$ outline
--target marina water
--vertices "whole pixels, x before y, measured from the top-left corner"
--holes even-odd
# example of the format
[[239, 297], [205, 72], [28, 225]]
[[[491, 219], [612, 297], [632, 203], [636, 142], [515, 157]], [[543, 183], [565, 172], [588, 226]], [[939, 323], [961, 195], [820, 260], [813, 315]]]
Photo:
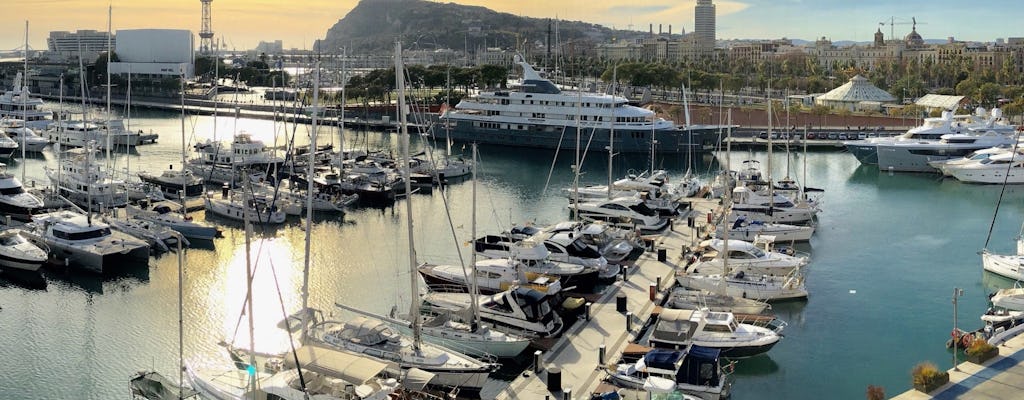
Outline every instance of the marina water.
[[[1013, 283], [982, 272], [978, 252], [983, 247], [1001, 187], [968, 185], [928, 174], [890, 174], [865, 166], [841, 151], [794, 155], [789, 174], [799, 178], [806, 158], [808, 185], [826, 190], [817, 232], [805, 249], [813, 253], [807, 279], [810, 300], [773, 305], [774, 313], [789, 323], [783, 341], [766, 355], [738, 362], [734, 399], [787, 399], [862, 398], [868, 385], [883, 386], [889, 396], [910, 388], [910, 370], [917, 362], [929, 360], [946, 369], [953, 357], [943, 346], [953, 326], [953, 287], [966, 289], [959, 303], [960, 326], [972, 329], [982, 325], [978, 317], [985, 309], [988, 293]], [[42, 282], [0, 277], [0, 397], [26, 399], [111, 399], [128, 397], [128, 377], [137, 370], [154, 369], [177, 379], [177, 257], [171, 252], [151, 259], [149, 265], [120, 276], [101, 277], [75, 272], [45, 271]], [[344, 215], [320, 215], [314, 218], [310, 304], [341, 319], [351, 316], [333, 307], [335, 301], [383, 314], [408, 307], [409, 279], [404, 207], [355, 208]], [[223, 363], [226, 355], [217, 342], [230, 339], [246, 347], [247, 327], [241, 312], [245, 295], [245, 239], [241, 226], [215, 219], [225, 227], [225, 236], [208, 245], [186, 250], [184, 296], [185, 358], [191, 363]], [[481, 186], [478, 199], [479, 233], [495, 233], [527, 220], [545, 224], [569, 218], [561, 190], [572, 185], [572, 154], [545, 150], [481, 147]], [[280, 228], [257, 232], [253, 240], [256, 348], [268, 352], [286, 350], [286, 336], [275, 327], [284, 310], [297, 311], [301, 302], [304, 228], [295, 218]], [[455, 263], [469, 256], [471, 189], [467, 182], [453, 182], [445, 189], [412, 194], [418, 260]], [[132, 128], [160, 132], [160, 141], [114, 157], [118, 169], [157, 171], [180, 163], [180, 123], [177, 114], [150, 112], [132, 117]], [[1021, 187], [1007, 187], [989, 248], [997, 252], [1011, 252], [1024, 214]], [[270, 144], [274, 142], [272, 121], [217, 118], [217, 136], [222, 137], [243, 129]], [[40, 157], [9, 161], [9, 170], [19, 176], [25, 167], [29, 183], [46, 184], [44, 166], [56, 167], [56, 157], [49, 149]], [[345, 148], [390, 149], [397, 153], [397, 136], [381, 133], [348, 131]], [[582, 183], [606, 183], [607, 154], [590, 152], [584, 161]], [[213, 117], [189, 117], [186, 129], [189, 143], [213, 137]], [[647, 169], [651, 161], [644, 155], [619, 155], [615, 161], [615, 175]], [[721, 156], [709, 154], [699, 158], [695, 171], [706, 176], [718, 170]], [[685, 155], [655, 161], [678, 177], [686, 170]], [[765, 152], [732, 154], [733, 169], [752, 156], [767, 165]], [[340, 143], [337, 129], [322, 128], [318, 141]], [[784, 154], [776, 152], [775, 177], [785, 174]], [[444, 150], [415, 137], [414, 149]], [[308, 142], [308, 126], [295, 129], [299, 143]], [[277, 126], [279, 146], [293, 128]], [[454, 149], [468, 155], [468, 149], [457, 143]], [[678, 256], [680, 249], [669, 249], [670, 257]]]

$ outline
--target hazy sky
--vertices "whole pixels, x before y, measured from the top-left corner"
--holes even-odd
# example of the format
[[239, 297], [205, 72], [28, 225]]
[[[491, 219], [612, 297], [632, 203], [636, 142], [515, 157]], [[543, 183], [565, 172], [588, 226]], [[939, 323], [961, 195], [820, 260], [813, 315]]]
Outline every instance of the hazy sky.
[[[809, 40], [823, 36], [838, 40], [870, 41], [880, 22], [896, 18], [895, 34], [901, 38], [910, 30], [909, 21], [914, 16], [920, 23], [918, 30], [926, 39], [941, 39], [950, 36], [965, 40], [991, 41], [998, 37], [1024, 37], [1019, 0], [990, 0], [983, 2], [944, 0], [714, 0], [717, 7], [717, 35], [719, 39], [742, 38], [797, 38]], [[196, 33], [200, 30], [201, 6], [199, 0], [3, 0], [5, 23], [0, 26], [0, 49], [19, 48], [24, 40], [24, 20], [30, 23], [30, 48], [44, 48], [49, 31], [86, 29], [107, 30], [107, 4], [113, 4], [113, 29], [148, 28], [188, 29]], [[252, 48], [261, 40], [283, 40], [286, 48], [306, 48], [357, 4], [357, 0], [213, 0], [213, 29], [218, 38], [223, 37], [229, 47], [240, 49]], [[673, 25], [673, 32], [693, 30], [693, 0], [454, 0], [455, 3], [485, 6], [495, 10], [526, 16], [588, 21], [622, 29], [647, 30], [648, 24]], [[881, 28], [888, 38], [890, 30], [888, 24]]]

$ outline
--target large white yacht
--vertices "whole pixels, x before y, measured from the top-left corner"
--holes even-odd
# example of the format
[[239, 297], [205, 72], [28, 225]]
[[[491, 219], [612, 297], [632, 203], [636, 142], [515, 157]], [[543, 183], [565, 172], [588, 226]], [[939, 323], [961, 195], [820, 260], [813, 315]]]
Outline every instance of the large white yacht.
[[986, 111], [982, 108], [978, 108], [973, 115], [954, 115], [952, 111], [943, 111], [940, 117], [933, 117], [925, 118], [921, 126], [910, 129], [906, 133], [893, 137], [883, 137], [843, 142], [847, 150], [852, 154], [863, 164], [879, 164], [878, 145], [890, 145], [902, 142], [935, 142], [941, 139], [943, 135], [959, 133], [993, 131], [997, 133], [1008, 134], [1013, 133], [1013, 126], [1005, 122], [999, 109], [993, 109], [986, 119]]
[[880, 170], [887, 171], [914, 172], [934, 172], [935, 168], [930, 165], [928, 161], [943, 160], [953, 158], [962, 157], [974, 151], [987, 148], [1012, 145], [1015, 141], [1013, 137], [994, 131], [977, 132], [971, 131], [966, 133], [942, 135], [939, 141], [903, 141], [890, 144], [879, 144], [877, 148], [878, 164]]
[[[575, 149], [577, 129], [590, 150], [602, 150], [612, 144], [616, 152], [649, 153], [653, 148], [662, 153], [683, 153], [689, 148], [696, 151], [712, 148], [718, 141], [717, 126], [676, 126], [672, 121], [656, 118], [653, 111], [629, 105], [625, 97], [587, 92], [564, 92], [551, 81], [543, 77], [517, 55], [516, 62], [523, 70], [523, 77], [516, 90], [483, 91], [476, 95], [461, 100], [454, 108], [442, 113], [440, 118], [447, 126], [451, 140], [521, 147]], [[614, 144], [609, 138], [612, 127], [614, 131]]]
[[127, 191], [125, 182], [111, 177], [92, 156], [95, 151], [91, 144], [85, 148], [68, 150], [57, 169], [46, 168], [46, 175], [58, 188], [60, 193], [76, 204], [87, 209], [95, 205], [101, 205], [105, 207], [121, 207], [127, 203]]
[[774, 329], [738, 322], [734, 314], [730, 312], [717, 312], [702, 310], [663, 309], [649, 337], [650, 344], [655, 347], [676, 349], [685, 348], [692, 344], [721, 350], [723, 356], [734, 358], [743, 358], [765, 353], [781, 340], [780, 331], [785, 327], [785, 323]]
[[1024, 184], [1024, 155], [1008, 151], [997, 154], [979, 160], [952, 165], [946, 165], [943, 169], [960, 182], [994, 184]]
[[41, 98], [32, 97], [26, 85], [23, 84], [24, 78], [22, 72], [18, 72], [15, 77], [12, 90], [6, 92], [0, 95], [0, 117], [11, 118], [20, 118], [26, 120], [26, 124], [29, 128], [36, 129], [46, 129], [52, 122], [52, 112], [41, 110], [40, 108], [44, 103]]
[[72, 210], [35, 215], [32, 223], [25, 225], [24, 233], [27, 239], [36, 245], [48, 247], [52, 255], [68, 260], [71, 265], [93, 272], [102, 273], [116, 272], [137, 265], [146, 265], [150, 251], [147, 243], [125, 234], [111, 230], [109, 226]]

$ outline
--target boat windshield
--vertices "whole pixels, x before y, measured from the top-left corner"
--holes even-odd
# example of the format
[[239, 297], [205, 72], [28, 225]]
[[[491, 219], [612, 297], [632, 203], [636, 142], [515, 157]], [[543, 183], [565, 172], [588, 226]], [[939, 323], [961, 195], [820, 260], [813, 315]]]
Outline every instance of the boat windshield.
[[25, 190], [20, 186], [15, 187], [5, 188], [0, 189], [0, 194], [9, 196], [11, 195], [15, 195], [25, 193]]
[[25, 239], [19, 235], [15, 234], [10, 235], [0, 236], [0, 245], [5, 246], [15, 246], [22, 243], [25, 243]]
[[577, 239], [571, 243], [568, 247], [568, 251], [569, 255], [575, 256], [583, 258], [597, 258], [601, 255], [594, 249], [588, 245], [584, 243], [581, 239]]
[[643, 203], [638, 203], [638, 204], [628, 207], [632, 210], [641, 214], [645, 216], [656, 216], [659, 214], [652, 209], [648, 207]]
[[67, 232], [57, 229], [53, 229], [53, 236], [60, 239], [75, 241], [99, 238], [111, 235], [111, 231], [108, 227], [104, 227], [78, 232]]

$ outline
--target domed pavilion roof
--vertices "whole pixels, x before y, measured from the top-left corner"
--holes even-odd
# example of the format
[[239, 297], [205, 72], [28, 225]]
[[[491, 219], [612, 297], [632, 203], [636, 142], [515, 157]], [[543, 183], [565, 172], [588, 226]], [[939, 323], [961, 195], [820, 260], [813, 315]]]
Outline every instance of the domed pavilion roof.
[[816, 99], [824, 101], [853, 102], [869, 101], [885, 103], [886, 102], [892, 102], [896, 100], [894, 96], [887, 92], [874, 86], [869, 80], [857, 74], [845, 84], [832, 90]]

